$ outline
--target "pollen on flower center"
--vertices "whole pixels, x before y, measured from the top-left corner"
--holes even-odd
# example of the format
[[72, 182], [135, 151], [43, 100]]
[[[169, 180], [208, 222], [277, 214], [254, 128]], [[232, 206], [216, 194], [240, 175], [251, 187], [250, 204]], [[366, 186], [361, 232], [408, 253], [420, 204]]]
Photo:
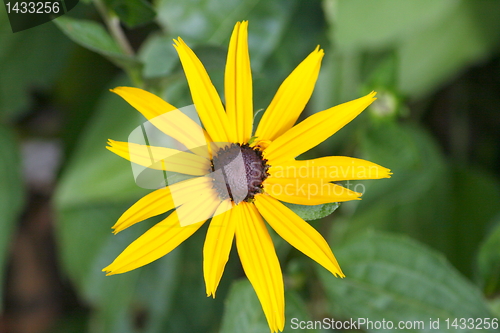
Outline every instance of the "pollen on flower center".
[[219, 149], [214, 155], [212, 162], [212, 166], [214, 186], [222, 200], [229, 198], [237, 204], [242, 201], [251, 202], [256, 194], [261, 193], [263, 187], [262, 183], [268, 176], [267, 170], [270, 168], [267, 164], [267, 160], [263, 158], [262, 153], [258, 148], [252, 148], [247, 144], [240, 145], [240, 144], [231, 143], [224, 147]]

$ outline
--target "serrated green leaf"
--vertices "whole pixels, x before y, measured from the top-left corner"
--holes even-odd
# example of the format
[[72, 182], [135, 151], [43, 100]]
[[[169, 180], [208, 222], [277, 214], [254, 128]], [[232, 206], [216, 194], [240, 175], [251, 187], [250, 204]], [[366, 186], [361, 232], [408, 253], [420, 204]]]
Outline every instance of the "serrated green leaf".
[[[500, 222], [497, 222], [496, 226], [483, 243], [480, 248], [479, 251], [477, 263], [478, 269], [478, 275], [482, 286], [486, 295], [491, 296], [500, 290]], [[500, 219], [496, 220], [500, 221]]]
[[100, 54], [106, 57], [118, 66], [123, 67], [137, 66], [138, 62], [133, 58], [125, 54], [121, 49], [117, 43], [105, 29], [102, 25], [94, 21], [77, 19], [69, 17], [66, 15], [58, 18], [53, 21], [68, 37], [76, 43], [90, 50]]
[[[413, 332], [433, 332], [428, 324], [430, 318], [444, 320], [458, 318], [493, 318], [479, 290], [461, 275], [438, 253], [406, 237], [379, 233], [367, 233], [334, 250], [346, 276], [344, 279], [338, 279], [322, 269], [319, 270], [321, 280], [325, 287], [330, 304], [335, 313], [354, 318], [367, 318], [372, 321], [383, 320], [396, 322], [403, 321], [422, 321], [426, 324], [423, 329], [414, 329]], [[368, 332], [380, 332], [380, 330], [367, 329]], [[456, 330], [463, 332], [467, 330]]]
[[308, 221], [320, 219], [327, 216], [331, 214], [339, 207], [339, 203], [333, 202], [335, 203], [329, 203], [317, 205], [301, 205], [282, 202], [282, 203], [293, 211], [304, 220]]
[[[12, 232], [21, 211], [24, 200], [24, 191], [21, 170], [22, 170], [18, 146], [12, 131], [0, 124], [0, 285], [3, 285], [3, 281], [5, 274], [5, 265], [9, 251], [9, 246], [12, 239]], [[3, 300], [2, 294], [3, 288], [0, 291], [0, 299]], [[1, 300], [0, 302], [0, 308], [2, 307]]]
[[[246, 280], [235, 281], [232, 285], [226, 301], [224, 316], [220, 333], [257, 333], [268, 332], [269, 328], [260, 303], [251, 284]], [[296, 293], [290, 292], [285, 292], [285, 327], [283, 332], [319, 332], [316, 330], [295, 328], [290, 321], [294, 318], [300, 321], [309, 321], [310, 317], [302, 300]]]
[[143, 0], [105, 0], [106, 5], [116, 13], [122, 22], [123, 21], [129, 28], [133, 28], [150, 22], [155, 18], [156, 14], [154, 10], [149, 3]]

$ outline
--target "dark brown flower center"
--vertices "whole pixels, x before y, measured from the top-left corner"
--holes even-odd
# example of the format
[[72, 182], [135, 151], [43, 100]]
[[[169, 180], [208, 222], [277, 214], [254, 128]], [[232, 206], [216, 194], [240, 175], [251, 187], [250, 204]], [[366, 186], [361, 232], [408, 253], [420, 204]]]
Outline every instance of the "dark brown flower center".
[[212, 162], [212, 166], [214, 186], [222, 200], [229, 198], [237, 204], [242, 201], [251, 202], [255, 195], [262, 192], [263, 182], [268, 176], [267, 170], [270, 168], [267, 164], [267, 160], [263, 158], [262, 153], [258, 148], [252, 148], [247, 144], [242, 145], [231, 143], [215, 152]]

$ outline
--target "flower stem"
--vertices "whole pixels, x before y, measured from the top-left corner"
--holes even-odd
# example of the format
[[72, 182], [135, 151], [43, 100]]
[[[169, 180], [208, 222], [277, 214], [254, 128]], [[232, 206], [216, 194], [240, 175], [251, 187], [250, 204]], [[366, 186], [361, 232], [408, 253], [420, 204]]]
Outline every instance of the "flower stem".
[[134, 56], [134, 50], [130, 45], [120, 25], [120, 21], [118, 17], [107, 9], [104, 4], [101, 0], [94, 0], [95, 5], [97, 9], [108, 29], [110, 33], [124, 53], [130, 56]]
[[[124, 54], [135, 60], [135, 53], [121, 27], [119, 17], [114, 13], [106, 8], [106, 7], [102, 0], [93, 0], [96, 8], [104, 22], [110, 34]], [[134, 64], [128, 65], [123, 64], [119, 65], [126, 73], [133, 84], [137, 87], [142, 88], [144, 85], [140, 66], [135, 66]]]

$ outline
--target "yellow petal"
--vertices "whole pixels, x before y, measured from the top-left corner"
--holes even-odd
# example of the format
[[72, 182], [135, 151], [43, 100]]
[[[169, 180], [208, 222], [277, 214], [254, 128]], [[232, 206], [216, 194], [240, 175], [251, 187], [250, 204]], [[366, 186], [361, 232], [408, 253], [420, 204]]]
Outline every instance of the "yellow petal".
[[341, 156], [330, 156], [316, 159], [306, 160], [290, 160], [271, 167], [268, 171], [270, 174], [270, 178], [292, 178], [323, 179], [327, 181], [355, 180], [389, 178], [391, 174], [390, 170], [374, 163], [360, 159]]
[[211, 191], [212, 183], [212, 179], [205, 177], [199, 177], [179, 182], [168, 187], [156, 190], [143, 197], [133, 205], [126, 211], [121, 216], [113, 227], [115, 234], [129, 227], [134, 224], [149, 218], [166, 212], [185, 203], [193, 198], [193, 193], [198, 193], [206, 191]]
[[107, 149], [120, 156], [134, 163], [153, 169], [170, 171], [190, 175], [200, 176], [205, 175], [211, 171], [210, 166], [210, 161], [204, 157], [187, 152], [169, 148], [150, 146], [133, 143], [109, 140]]
[[297, 249], [317, 262], [329, 271], [336, 276], [342, 277], [346, 276], [342, 272], [338, 263], [325, 239], [310, 225], [288, 208], [275, 199], [267, 195], [263, 194], [255, 197], [255, 204], [259, 211], [269, 224], [280, 236]]
[[276, 165], [292, 159], [314, 147], [328, 138], [352, 120], [374, 101], [375, 91], [363, 97], [337, 106], [315, 114], [309, 117], [286, 132], [271, 143], [264, 152], [271, 165]]
[[209, 226], [206, 237], [203, 250], [203, 264], [204, 276], [206, 287], [207, 297], [212, 295], [215, 299], [215, 293], [221, 278], [228, 259], [234, 237], [236, 224], [233, 220], [232, 202], [228, 199], [223, 201], [215, 213]]
[[312, 94], [319, 72], [324, 52], [318, 47], [302, 61], [281, 85], [271, 103], [265, 112], [260, 122], [255, 135], [260, 140], [274, 140], [293, 126], [308, 102]]
[[130, 105], [136, 109], [156, 127], [169, 136], [175, 139], [197, 154], [210, 159], [207, 149], [201, 149], [198, 147], [205, 147], [207, 143], [207, 137], [210, 138], [199, 125], [186, 115], [173, 106], [157, 96], [142, 89], [131, 87], [118, 87], [110, 91], [117, 94], [127, 101]]
[[117, 94], [127, 101], [130, 105], [140, 112], [145, 118], [149, 120], [166, 113], [177, 109], [176, 107], [168, 103], [159, 97], [149, 92], [139, 88], [122, 86], [110, 90]]
[[170, 252], [196, 231], [203, 225], [204, 221], [192, 225], [188, 227], [182, 227], [179, 225], [176, 212], [175, 211], [168, 217], [154, 226], [132, 243], [108, 266], [102, 269], [109, 275], [124, 273], [145, 265], [162, 257]]
[[218, 142], [234, 142], [236, 138], [234, 131], [229, 125], [229, 121], [225, 112], [220, 98], [205, 69], [203, 65], [191, 49], [190, 49], [179, 36], [178, 40], [174, 40], [176, 49], [179, 55], [190, 89], [193, 101], [199, 116], [202, 122], [209, 134], [212, 140]]
[[242, 202], [233, 209], [235, 211], [236, 235], [236, 243], [239, 256], [246, 275], [254, 288], [262, 306], [269, 326], [272, 332], [282, 331], [284, 327], [284, 292], [283, 279], [279, 262], [271, 238], [263, 221], [259, 213], [254, 205], [244, 202]]
[[264, 192], [277, 199], [285, 202], [304, 205], [315, 205], [334, 202], [341, 202], [360, 199], [361, 194], [322, 179], [283, 178], [273, 178], [269, 177], [264, 182]]
[[[109, 275], [124, 273], [145, 265], [164, 256], [174, 249], [203, 225], [206, 219], [202, 219], [208, 211], [214, 212], [220, 203], [203, 195], [183, 205], [171, 214], [165, 219], [154, 226], [127, 247], [110, 265], [103, 269]], [[180, 226], [179, 214], [183, 214], [185, 220], [191, 222], [196, 221], [196, 223], [191, 223], [187, 226]]]
[[179, 222], [182, 227], [187, 227], [192, 224], [198, 223], [200, 221], [204, 221], [212, 217], [221, 203], [216, 191], [213, 187], [212, 179], [205, 177], [209, 179], [209, 187], [198, 193], [194, 192], [189, 193], [185, 191], [178, 196], [177, 192], [172, 194], [175, 203], [179, 197], [181, 201], [188, 197], [191, 198], [187, 202], [176, 210], [178, 216]]
[[248, 20], [241, 22], [237, 22], [233, 31], [230, 41], [225, 71], [225, 104], [230, 126], [234, 129], [236, 136], [236, 142], [241, 143], [246, 143], [250, 139], [253, 125], [252, 79], [249, 54], [248, 49]]

